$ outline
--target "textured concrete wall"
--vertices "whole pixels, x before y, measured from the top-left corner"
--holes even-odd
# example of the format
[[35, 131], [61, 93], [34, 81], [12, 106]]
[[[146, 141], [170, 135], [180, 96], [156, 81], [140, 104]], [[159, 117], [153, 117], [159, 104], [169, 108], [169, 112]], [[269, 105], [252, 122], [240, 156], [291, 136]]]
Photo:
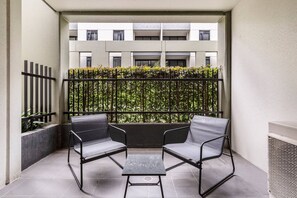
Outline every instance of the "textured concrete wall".
[[35, 130], [31, 132], [25, 133], [22, 134], [22, 170], [23, 170], [40, 160], [56, 150], [59, 147], [60, 133], [59, 134], [60, 126], [58, 125], [50, 125], [50, 126], [40, 129]]

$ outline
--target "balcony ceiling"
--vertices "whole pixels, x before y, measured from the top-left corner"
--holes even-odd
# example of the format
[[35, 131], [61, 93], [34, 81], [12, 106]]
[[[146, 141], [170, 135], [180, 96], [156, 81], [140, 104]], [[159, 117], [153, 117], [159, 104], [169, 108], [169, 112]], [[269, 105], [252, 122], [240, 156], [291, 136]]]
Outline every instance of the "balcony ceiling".
[[241, 0], [174, 0], [176, 1], [168, 0], [104, 0], [43, 0], [56, 11], [62, 12], [63, 16], [70, 22], [114, 22], [151, 23], [161, 23], [159, 22], [168, 23], [185, 23], [194, 22], [198, 23], [202, 22], [209, 23], [218, 22], [224, 13], [224, 12], [232, 9]]
[[227, 11], [231, 10], [240, 0], [178, 0], [143, 0], [45, 0], [48, 4], [56, 10], [61, 12], [66, 11], [165, 11], [163, 10], [170, 11]]

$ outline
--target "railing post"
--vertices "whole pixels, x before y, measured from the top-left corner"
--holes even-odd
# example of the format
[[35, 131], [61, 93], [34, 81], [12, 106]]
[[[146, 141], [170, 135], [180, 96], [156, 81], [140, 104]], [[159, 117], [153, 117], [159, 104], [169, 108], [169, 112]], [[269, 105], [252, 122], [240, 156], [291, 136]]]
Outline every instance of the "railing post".
[[[33, 110], [33, 98], [34, 94], [33, 83], [33, 76], [30, 76], [30, 116], [32, 116], [34, 111]], [[34, 63], [32, 62], [30, 62], [30, 69], [29, 73], [32, 74], [34, 73], [33, 69]], [[34, 119], [32, 118], [30, 119], [31, 125], [31, 130], [33, 130], [33, 125]]]
[[171, 78], [172, 80], [171, 75], [171, 67], [169, 70], [169, 108], [168, 106], [169, 110], [169, 123], [173, 122], [172, 121], [171, 116], [172, 116], [171, 107], [171, 101], [172, 89], [171, 91], [172, 88], [171, 83], [172, 85], [172, 81]]
[[117, 67], [115, 71], [116, 71], [115, 82], [116, 80], [115, 87], [115, 122], [118, 123], [118, 113], [117, 115], [118, 107], [118, 80], [117, 75], [118, 77]]

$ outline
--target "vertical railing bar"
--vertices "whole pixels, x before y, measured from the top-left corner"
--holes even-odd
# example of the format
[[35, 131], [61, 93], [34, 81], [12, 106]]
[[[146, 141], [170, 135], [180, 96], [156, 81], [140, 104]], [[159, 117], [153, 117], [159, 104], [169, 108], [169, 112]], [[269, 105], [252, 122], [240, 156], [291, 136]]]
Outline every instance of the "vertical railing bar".
[[[95, 90], [95, 84], [94, 86], [95, 82], [96, 81], [92, 81], [92, 109], [93, 113], [95, 110], [95, 106], [94, 102], [95, 98], [95, 93], [94, 88]], [[92, 78], [95, 79], [95, 72], [96, 71], [92, 70]]]
[[[44, 103], [43, 98], [44, 93], [43, 92], [43, 80], [45, 79], [41, 78], [40, 79], [40, 113], [42, 114], [44, 113], [43, 110]], [[40, 65], [40, 75], [43, 76], [43, 65]], [[44, 120], [42, 116], [40, 119], [40, 121], [43, 121]]]
[[[35, 113], [38, 114], [39, 112], [38, 113], [39, 109], [38, 109], [39, 107], [39, 92], [38, 94], [39, 90], [39, 79], [37, 76], [35, 79]], [[36, 63], [35, 66], [35, 74], [38, 75], [39, 75], [39, 64]]]
[[168, 104], [169, 102], [169, 108], [168, 106], [169, 112], [169, 122], [170, 124], [172, 120], [171, 116], [172, 117], [171, 106], [171, 102], [172, 92], [171, 88], [172, 89], [171, 83], [172, 85], [171, 77], [172, 79], [171, 71], [171, 67], [169, 70], [169, 80], [170, 78], [169, 83], [169, 96], [168, 100], [169, 98]]
[[[208, 87], [209, 83], [207, 80], [205, 83], [205, 110], [203, 111], [208, 111], [208, 97], [209, 99], [208, 94]], [[210, 77], [209, 76], [209, 70], [207, 70], [206, 73], [206, 78]], [[208, 116], [210, 115], [205, 115]]]
[[[82, 99], [83, 104], [83, 108], [82, 111], [85, 112], [86, 112], [85, 106], [86, 104], [84, 103], [86, 103], [85, 88], [85, 81], [81, 81], [83, 82], [82, 91], [82, 95], [83, 99], [82, 97], [83, 101]], [[85, 79], [85, 70], [83, 70], [82, 74], [82, 78]]]
[[115, 90], [115, 122], [118, 123], [118, 112], [117, 114], [118, 110], [118, 82], [117, 78], [118, 74], [117, 67], [115, 71], [116, 72], [115, 79], [116, 79]]
[[[86, 93], [87, 101], [86, 100], [87, 103], [87, 107], [86, 111], [90, 112], [90, 88], [89, 81], [87, 81], [87, 92], [86, 90], [87, 95]], [[90, 75], [90, 70], [87, 70], [87, 79], [89, 79]]]
[[[52, 80], [49, 80], [49, 99], [48, 97], [49, 101], [49, 113], [53, 112], [52, 111]], [[52, 69], [53, 68], [49, 67], [49, 77], [52, 77]], [[52, 115], [50, 115], [49, 118], [49, 122], [53, 121], [52, 120]]]
[[[30, 116], [32, 116], [34, 111], [33, 109], [34, 107], [34, 95], [33, 80], [33, 76], [30, 76]], [[34, 74], [34, 63], [32, 62], [30, 62], [30, 72], [28, 73], [33, 74]], [[34, 119], [30, 119], [31, 124], [30, 127], [31, 125], [31, 130], [33, 130], [33, 125]]]
[[[47, 115], [48, 111], [48, 79], [45, 79], [45, 85], [44, 83], [45, 91], [45, 105], [44, 103], [45, 107], [45, 112]], [[48, 68], [49, 67], [45, 66], [45, 72], [44, 76], [47, 77], [48, 75]], [[47, 124], [48, 118], [48, 116], [45, 116], [45, 121]]]
[[[212, 111], [215, 111], [214, 106], [214, 83], [216, 82], [212, 81], [211, 83], [212, 91], [212, 95], [211, 99], [212, 105]], [[214, 79], [214, 74], [212, 70], [212, 72], [211, 75], [212, 73], [211, 78]]]
[[[24, 78], [24, 116], [27, 117], [28, 115], [28, 77], [25, 73]], [[28, 62], [26, 59], [24, 62], [24, 72], [27, 73], [28, 71]]]
[[[221, 111], [220, 110], [220, 102], [219, 87], [219, 82], [221, 82], [217, 80], [216, 82], [217, 84], [217, 112]], [[218, 73], [217, 71], [216, 77], [218, 80]], [[219, 117], [219, 115], [221, 114], [217, 113], [217, 117]]]
[[142, 112], [143, 118], [143, 123], [145, 123], [145, 119], [144, 106], [144, 79], [142, 82], [142, 89], [141, 87], [142, 91], [141, 89], [142, 93], [142, 110], [143, 114]]
[[[83, 81], [77, 81], [77, 111], [80, 112], [80, 83]], [[77, 77], [79, 80], [80, 76], [80, 72], [81, 71], [77, 70]], [[79, 112], [78, 115], [80, 115]]]
[[[113, 122], [115, 113], [114, 112], [114, 91], [115, 93], [114, 88], [115, 86], [114, 85], [115, 81], [113, 80], [111, 80], [111, 98], [110, 102], [111, 100], [110, 109], [111, 115], [110, 113], [110, 118], [109, 118], [111, 122]], [[114, 78], [114, 73], [112, 69], [111, 73], [111, 77], [107, 77], [110, 78]]]
[[[67, 101], [67, 110], [70, 111], [70, 83], [73, 85], [74, 81], [68, 81], [67, 84], [67, 98], [68, 96]], [[71, 79], [70, 76], [70, 72], [68, 69], [67, 78], [70, 79]], [[72, 92], [72, 94], [71, 92], [73, 99], [74, 97], [73, 98], [74, 92], [74, 87], [73, 87]], [[68, 114], [67, 116], [68, 122], [70, 119], [70, 114]], [[74, 107], [74, 103], [72, 103], [72, 107], [73, 107]], [[72, 108], [72, 112], [73, 111], [75, 110]]]
[[[97, 111], [99, 111], [100, 107], [100, 97], [101, 95], [99, 91], [100, 89], [99, 90], [100, 86], [99, 88], [100, 84], [99, 80], [95, 82], [97, 82], [97, 88], [96, 86], [97, 90], [96, 88], [97, 94]], [[99, 75], [99, 70], [97, 70], [96, 75], [100, 76]]]
[[[103, 112], [105, 110], [104, 103], [104, 98], [105, 94], [103, 93], [105, 93], [104, 88], [105, 90], [104, 85], [104, 81], [101, 81], [101, 89], [100, 93], [101, 91], [102, 106], [101, 104], [102, 110]], [[100, 73], [101, 79], [103, 77], [102, 70]]]

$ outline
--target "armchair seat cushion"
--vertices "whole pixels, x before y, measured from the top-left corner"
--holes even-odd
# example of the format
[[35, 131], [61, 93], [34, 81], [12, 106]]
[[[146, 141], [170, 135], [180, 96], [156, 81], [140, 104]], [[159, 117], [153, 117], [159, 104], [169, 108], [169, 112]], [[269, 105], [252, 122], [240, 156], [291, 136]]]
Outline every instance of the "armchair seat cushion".
[[[200, 160], [200, 149], [201, 145], [197, 143], [187, 142], [183, 142], [185, 143], [167, 144], [163, 146], [166, 150], [179, 156], [186, 159], [191, 161], [195, 163], [198, 163]], [[203, 151], [202, 160], [211, 159], [211, 158], [219, 156], [220, 154], [218, 151], [210, 147], [207, 147], [206, 145], [204, 146], [203, 147]]]
[[[89, 158], [106, 154], [117, 150], [126, 149], [126, 145], [125, 145], [122, 143], [111, 140], [111, 138], [102, 138], [104, 139], [95, 140], [84, 142], [83, 143], [83, 152], [82, 154], [83, 158]], [[80, 144], [76, 144], [73, 149], [79, 153], [80, 153]]]

